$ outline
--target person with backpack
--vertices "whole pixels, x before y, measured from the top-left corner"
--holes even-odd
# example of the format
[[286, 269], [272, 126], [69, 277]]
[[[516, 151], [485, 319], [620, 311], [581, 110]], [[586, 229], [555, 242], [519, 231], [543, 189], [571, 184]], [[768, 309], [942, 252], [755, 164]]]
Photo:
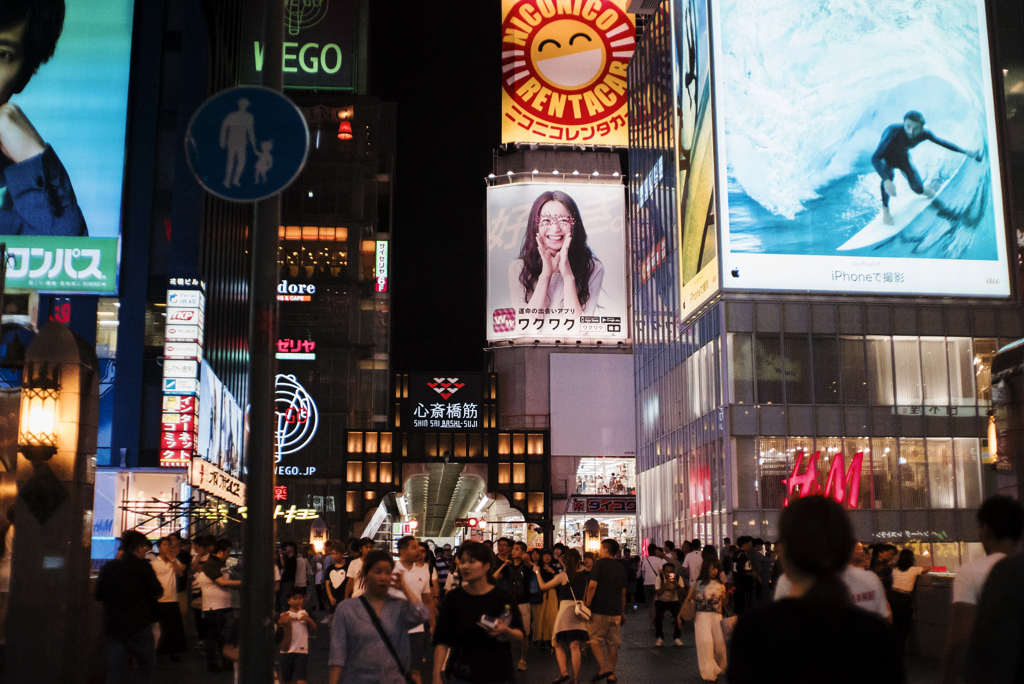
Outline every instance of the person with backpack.
[[655, 629], [655, 591], [660, 588], [660, 581], [659, 576], [666, 561], [661, 556], [662, 552], [659, 547], [652, 545], [648, 547], [648, 555], [641, 564], [641, 569], [643, 580], [644, 597], [649, 607], [649, 620], [651, 628]]
[[495, 578], [499, 587], [508, 591], [523, 619], [524, 637], [522, 641], [518, 668], [521, 672], [527, 669], [526, 656], [529, 642], [531, 610], [529, 577], [531, 572], [527, 545], [523, 541], [518, 541], [513, 544], [508, 557], [495, 573]]

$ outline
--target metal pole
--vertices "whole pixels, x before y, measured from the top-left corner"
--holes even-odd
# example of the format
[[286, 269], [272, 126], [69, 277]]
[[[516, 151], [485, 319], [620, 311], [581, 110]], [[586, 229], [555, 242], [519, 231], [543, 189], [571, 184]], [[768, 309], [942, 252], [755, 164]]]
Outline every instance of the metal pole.
[[[276, 295], [278, 276], [278, 228], [280, 220], [280, 195], [255, 203], [252, 250], [252, 277], [249, 285], [250, 307], [249, 359], [250, 433], [248, 444], [246, 494], [248, 511], [244, 529], [244, 554], [240, 635], [240, 681], [250, 684], [269, 684], [273, 681], [274, 663], [274, 582], [272, 562], [274, 543], [273, 494], [274, 483], [276, 342], [278, 333], [278, 307]], [[265, 58], [262, 76], [262, 85], [278, 92], [282, 90], [282, 47], [284, 31], [284, 0], [268, 0], [264, 3], [265, 19]]]

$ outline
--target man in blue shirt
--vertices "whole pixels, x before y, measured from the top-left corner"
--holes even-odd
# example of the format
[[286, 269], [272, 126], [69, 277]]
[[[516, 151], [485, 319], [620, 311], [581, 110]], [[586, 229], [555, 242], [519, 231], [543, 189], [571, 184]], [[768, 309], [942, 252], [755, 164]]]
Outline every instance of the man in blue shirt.
[[894, 124], [886, 128], [878, 147], [871, 158], [873, 166], [881, 177], [881, 196], [883, 207], [883, 222], [891, 226], [894, 222], [889, 210], [889, 197], [897, 195], [894, 183], [894, 170], [898, 169], [904, 174], [913, 192], [930, 198], [934, 196], [934, 191], [924, 187], [919, 175], [910, 160], [909, 150], [926, 140], [956, 152], [972, 157], [977, 161], [982, 161], [983, 155], [979, 152], [969, 152], [951, 143], [938, 138], [930, 131], [925, 129], [925, 120], [921, 113], [913, 110], [906, 113], [902, 125]]
[[0, 234], [16, 235], [87, 236], [87, 229], [67, 173], [53, 149], [45, 142], [19, 107], [9, 101], [12, 95], [22, 92], [41, 64], [51, 59], [62, 30], [65, 10], [64, 0], [0, 0], [0, 153]]

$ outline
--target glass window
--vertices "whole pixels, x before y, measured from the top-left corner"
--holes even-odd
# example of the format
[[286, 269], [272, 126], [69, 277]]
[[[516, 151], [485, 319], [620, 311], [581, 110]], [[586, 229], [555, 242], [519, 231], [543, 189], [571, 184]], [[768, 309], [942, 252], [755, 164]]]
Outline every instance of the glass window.
[[899, 457], [897, 440], [892, 438], [871, 439], [872, 446], [870, 462], [871, 486], [874, 498], [874, 508], [899, 509], [900, 505], [898, 474], [898, 461]]
[[978, 403], [982, 405], [991, 405], [991, 372], [992, 362], [998, 348], [997, 340], [993, 338], [974, 339], [974, 360], [976, 380]]
[[860, 480], [857, 505], [853, 506], [853, 502], [847, 493], [847, 500], [851, 506], [859, 509], [871, 509], [873, 504], [871, 457], [871, 440], [867, 438], [848, 438], [843, 440], [843, 452], [845, 459], [845, 468], [849, 468], [857, 454], [861, 453]]
[[729, 333], [728, 338], [729, 350], [731, 357], [731, 362], [729, 365], [731, 402], [739, 404], [748, 404], [753, 402], [752, 343], [750, 334]]
[[794, 460], [788, 454], [786, 448], [786, 440], [781, 438], [766, 438], [758, 440], [759, 444], [758, 462], [759, 466], [759, 483], [762, 494], [761, 507], [765, 509], [778, 509], [782, 508], [787, 495], [787, 487], [782, 481], [791, 475]]
[[947, 338], [946, 344], [950, 384], [950, 404], [955, 405], [975, 405], [974, 370], [974, 357], [973, 346], [971, 338]]
[[922, 337], [920, 343], [923, 399], [925, 405], [940, 406], [950, 406], [950, 397], [947, 367], [948, 359], [945, 347], [945, 339]]
[[895, 368], [896, 390], [896, 406], [922, 406], [922, 384], [919, 345], [919, 340], [915, 337], [893, 337]]
[[781, 352], [781, 341], [778, 336], [757, 336], [755, 357], [757, 378], [757, 402], [763, 404], [774, 404], [783, 403], [783, 360]]
[[[891, 338], [868, 336], [866, 340], [867, 361], [866, 366], [869, 397], [872, 405], [890, 406], [894, 404], [893, 394], [892, 357]], [[846, 377], [845, 350], [844, 346], [844, 381]], [[844, 382], [844, 401], [846, 392], [846, 383]]]
[[843, 403], [848, 404], [864, 405], [868, 403], [868, 388], [864, 357], [864, 337], [839, 337], [839, 350], [841, 358], [841, 384]]
[[785, 345], [785, 383], [787, 404], [812, 404], [811, 391], [812, 387], [811, 358], [810, 341], [805, 335], [786, 335], [784, 339]]
[[901, 438], [899, 442], [899, 455], [898, 462], [900, 487], [904, 509], [926, 509], [929, 505], [926, 458], [923, 439]]
[[[812, 357], [814, 381], [814, 402], [820, 404], [838, 404], [840, 399], [840, 367], [838, 343], [834, 337], [818, 336], [812, 338]], [[862, 374], [863, 366], [862, 352], [858, 371]]]
[[976, 508], [981, 505], [982, 497], [980, 462], [980, 440], [976, 438], [956, 438], [954, 442], [954, 450], [957, 490], [957, 503], [959, 508]]
[[932, 508], [955, 508], [953, 468], [953, 451], [951, 439], [938, 439], [928, 438], [927, 443], [927, 452], [929, 489], [931, 505]]

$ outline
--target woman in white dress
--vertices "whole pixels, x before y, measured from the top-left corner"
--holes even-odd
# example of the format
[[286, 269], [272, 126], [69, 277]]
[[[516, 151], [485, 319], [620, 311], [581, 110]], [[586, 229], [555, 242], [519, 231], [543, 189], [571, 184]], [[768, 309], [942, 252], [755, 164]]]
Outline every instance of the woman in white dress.
[[686, 600], [695, 600], [696, 606], [695, 627], [696, 647], [701, 678], [705, 681], [716, 681], [719, 675], [723, 674], [727, 667], [726, 647], [721, 625], [726, 596], [722, 566], [717, 556], [717, 550], [709, 543], [702, 551], [703, 564], [696, 582], [691, 587]]

